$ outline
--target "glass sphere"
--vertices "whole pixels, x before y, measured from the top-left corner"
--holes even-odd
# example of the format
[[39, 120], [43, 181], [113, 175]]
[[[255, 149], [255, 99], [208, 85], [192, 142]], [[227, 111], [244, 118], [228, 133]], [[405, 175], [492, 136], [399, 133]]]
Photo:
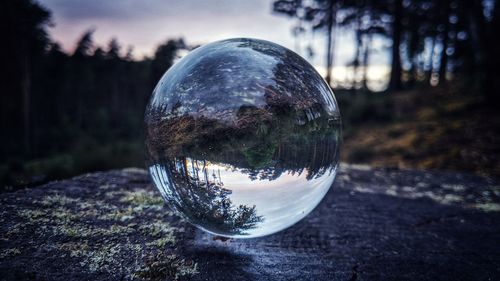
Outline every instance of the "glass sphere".
[[279, 45], [261, 40], [241, 38], [219, 41], [197, 48], [171, 67], [163, 76], [154, 90], [145, 115], [146, 130], [147, 166], [154, 183], [170, 207], [191, 223], [204, 230], [217, 235], [239, 238], [256, 237], [271, 234], [289, 227], [303, 218], [315, 208], [327, 192], [334, 181], [338, 165], [341, 133], [340, 115], [337, 103], [330, 88], [312, 66], [297, 54]]

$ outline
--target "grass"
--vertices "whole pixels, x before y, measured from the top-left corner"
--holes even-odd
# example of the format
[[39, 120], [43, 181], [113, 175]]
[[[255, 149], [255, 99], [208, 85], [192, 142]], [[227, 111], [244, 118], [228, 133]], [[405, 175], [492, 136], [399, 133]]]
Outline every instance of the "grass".
[[32, 184], [39, 184], [47, 181], [75, 176], [83, 173], [129, 167], [142, 167], [144, 164], [144, 151], [142, 141], [116, 141], [105, 144], [86, 140], [74, 145], [72, 149], [63, 153], [52, 155], [44, 158], [29, 160], [22, 162], [16, 161], [0, 163], [0, 190], [8, 190], [13, 189], [13, 187]]
[[[373, 166], [406, 168], [449, 170], [470, 172], [482, 175], [500, 176], [500, 147], [496, 144], [500, 143], [500, 116], [483, 103], [480, 96], [474, 96], [469, 93], [465, 94], [457, 88], [432, 88], [401, 92], [392, 94], [386, 102], [390, 105], [393, 117], [383, 120], [367, 120], [359, 122], [349, 117], [357, 113], [351, 108], [345, 108], [347, 120], [342, 155], [342, 160], [347, 162], [368, 164]], [[377, 107], [376, 103], [371, 106]]]

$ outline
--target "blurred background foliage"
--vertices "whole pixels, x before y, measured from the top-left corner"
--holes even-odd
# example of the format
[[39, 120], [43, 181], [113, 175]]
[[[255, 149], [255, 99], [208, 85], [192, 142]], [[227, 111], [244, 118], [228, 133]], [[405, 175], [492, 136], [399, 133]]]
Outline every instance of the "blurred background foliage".
[[[495, 0], [448, 0], [440, 1], [418, 0], [277, 0], [270, 3], [270, 14], [292, 19], [297, 23], [291, 33], [299, 40], [306, 40], [304, 34], [317, 34], [325, 39], [325, 78], [334, 88], [343, 116], [345, 138], [342, 156], [344, 161], [400, 168], [450, 169], [499, 176], [500, 119], [496, 111], [499, 105], [500, 21], [500, 7]], [[193, 48], [181, 38], [168, 39], [157, 47], [153, 56], [137, 59], [132, 56], [131, 49], [124, 50], [116, 38], [112, 38], [106, 47], [94, 44], [92, 28], [82, 34], [73, 52], [66, 52], [48, 35], [48, 28], [52, 23], [51, 12], [33, 0], [7, 0], [0, 2], [1, 68], [0, 124], [2, 133], [0, 152], [0, 185], [4, 187], [32, 184], [92, 171], [131, 166], [143, 166], [143, 115], [146, 103], [157, 81], [182, 53]], [[350, 84], [339, 86], [332, 82], [332, 69], [334, 65], [335, 34], [347, 28], [355, 33], [355, 55], [349, 66], [353, 73]], [[371, 43], [374, 37], [382, 37], [389, 42], [390, 72], [386, 90], [374, 93], [367, 85], [367, 74], [371, 55], [376, 52]]]

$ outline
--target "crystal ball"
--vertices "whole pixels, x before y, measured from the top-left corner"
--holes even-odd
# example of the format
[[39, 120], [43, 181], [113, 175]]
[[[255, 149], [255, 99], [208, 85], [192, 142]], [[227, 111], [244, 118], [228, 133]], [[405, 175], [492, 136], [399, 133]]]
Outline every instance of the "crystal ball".
[[195, 49], [172, 66], [163, 76], [155, 88], [145, 113], [147, 166], [154, 184], [170, 207], [189, 222], [201, 229], [216, 235], [234, 238], [247, 238], [268, 235], [289, 227], [308, 215], [319, 203], [332, 185], [337, 171], [341, 136], [341, 118], [336, 100], [329, 86], [308, 62], [295, 53], [279, 45], [267, 41], [243, 38], [214, 42]]

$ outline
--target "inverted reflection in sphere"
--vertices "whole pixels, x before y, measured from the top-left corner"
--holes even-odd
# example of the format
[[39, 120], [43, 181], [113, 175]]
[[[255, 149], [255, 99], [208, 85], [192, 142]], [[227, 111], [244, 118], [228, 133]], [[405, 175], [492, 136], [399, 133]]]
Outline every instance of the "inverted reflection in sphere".
[[332, 184], [336, 174], [341, 133], [340, 115], [336, 101], [330, 89], [314, 68], [298, 55], [285, 48], [267, 41], [251, 39], [230, 39], [212, 43], [194, 50], [167, 71], [156, 86], [146, 112], [146, 142], [148, 157], [147, 164], [154, 183], [170, 206], [186, 219], [203, 230], [223, 236], [241, 238], [267, 235], [289, 227], [310, 213], [321, 200]]

